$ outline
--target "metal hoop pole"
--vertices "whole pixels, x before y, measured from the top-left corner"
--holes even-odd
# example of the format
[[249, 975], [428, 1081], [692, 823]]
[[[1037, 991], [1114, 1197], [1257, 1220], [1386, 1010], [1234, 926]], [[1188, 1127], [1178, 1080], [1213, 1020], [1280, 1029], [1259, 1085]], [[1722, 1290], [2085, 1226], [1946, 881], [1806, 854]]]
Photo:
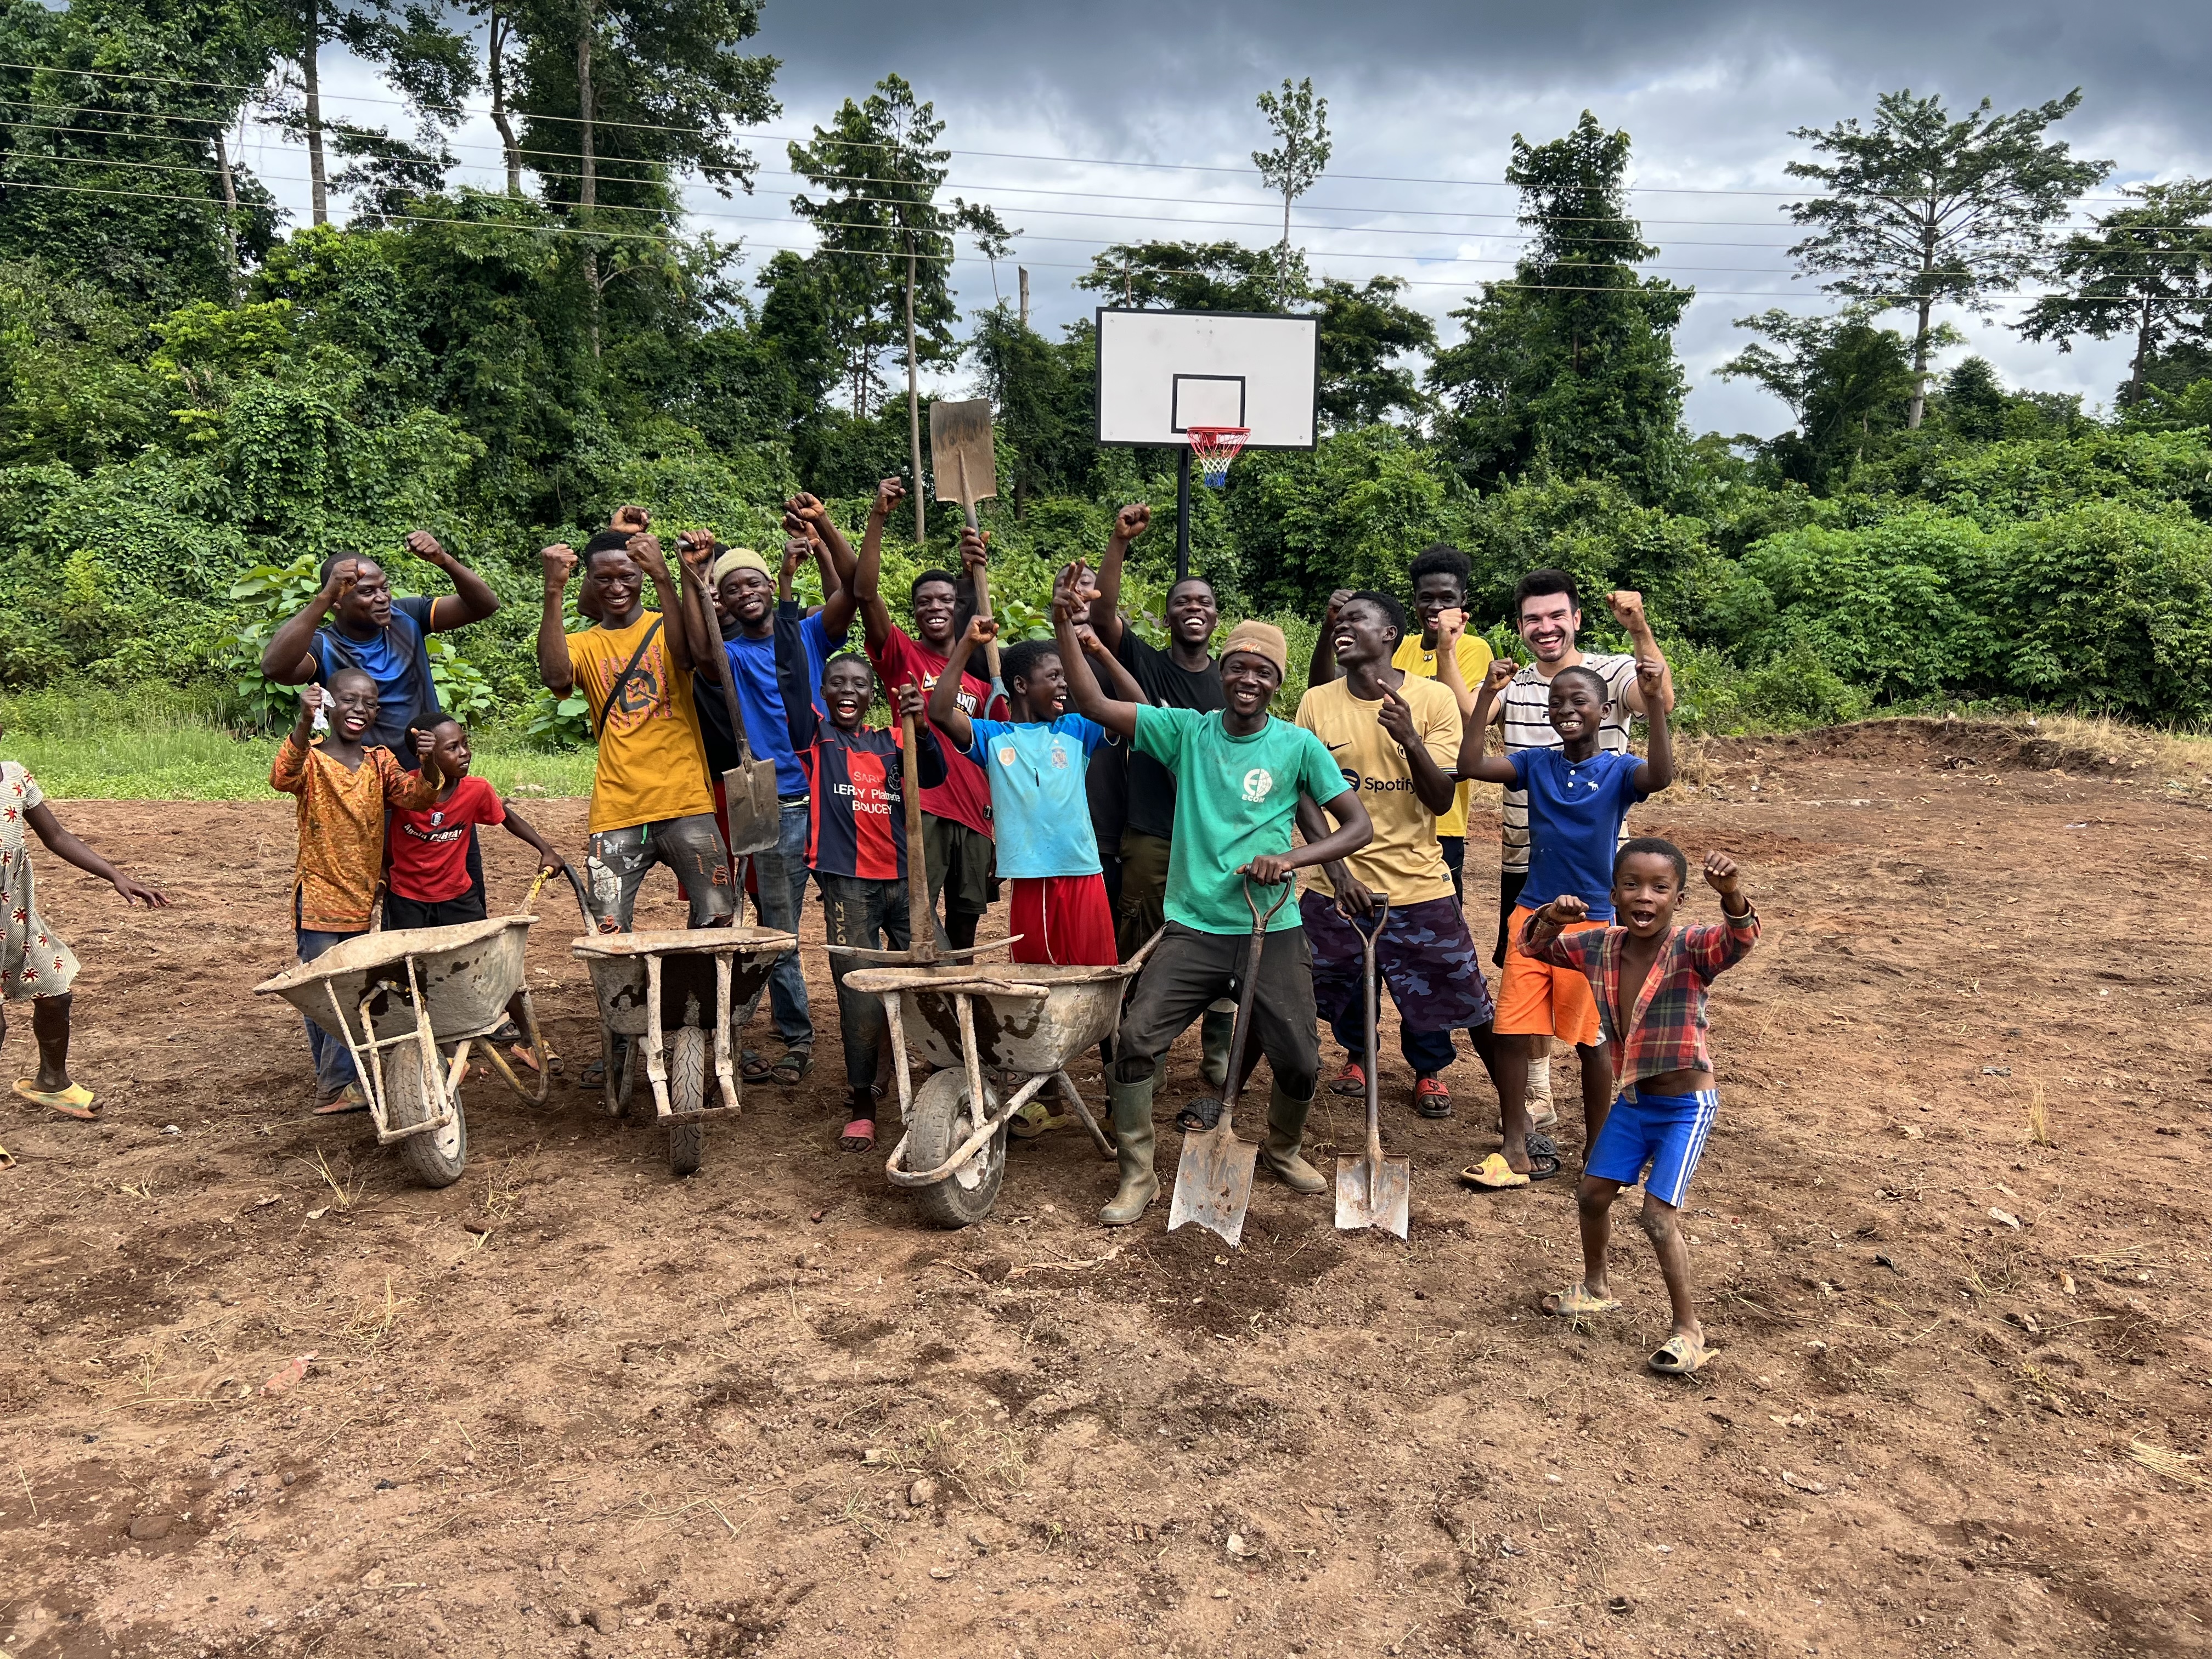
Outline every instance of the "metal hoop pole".
[[1176, 582], [1181, 582], [1189, 575], [1190, 526], [1191, 453], [1187, 444], [1179, 453], [1177, 491]]

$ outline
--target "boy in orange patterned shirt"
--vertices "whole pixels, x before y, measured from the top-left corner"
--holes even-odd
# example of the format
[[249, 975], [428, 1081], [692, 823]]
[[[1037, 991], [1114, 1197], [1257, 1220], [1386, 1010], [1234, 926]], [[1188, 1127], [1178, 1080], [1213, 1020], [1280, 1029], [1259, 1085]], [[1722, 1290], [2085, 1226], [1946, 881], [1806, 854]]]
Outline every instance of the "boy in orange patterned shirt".
[[[417, 732], [412, 739], [422, 769], [410, 774], [387, 747], [362, 742], [379, 713], [376, 683], [359, 670], [341, 670], [323, 686], [303, 688], [300, 718], [280, 747], [270, 773], [271, 787], [297, 796], [299, 846], [292, 896], [299, 959], [308, 963], [343, 940], [368, 932], [383, 863], [386, 811], [393, 808], [425, 808], [434, 803], [442, 781], [428, 732]], [[367, 1109], [351, 1056], [344, 1042], [325, 1033], [312, 1020], [306, 1022], [318, 1080], [317, 1114], [333, 1115]], [[330, 731], [319, 744], [313, 740], [313, 717], [325, 705], [330, 708]]]

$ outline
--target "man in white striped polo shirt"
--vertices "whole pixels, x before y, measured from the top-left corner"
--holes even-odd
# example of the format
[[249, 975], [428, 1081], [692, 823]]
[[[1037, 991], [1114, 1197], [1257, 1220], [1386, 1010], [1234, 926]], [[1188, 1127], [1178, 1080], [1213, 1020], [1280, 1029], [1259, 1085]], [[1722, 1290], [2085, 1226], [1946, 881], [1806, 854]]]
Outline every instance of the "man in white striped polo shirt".
[[[1599, 750], [1627, 753], [1631, 715], [1646, 712], [1635, 669], [1638, 655], [1665, 663], [1636, 591], [1609, 592], [1607, 605], [1635, 646], [1635, 654], [1582, 653], [1575, 645], [1582, 618], [1576, 581], [1566, 571], [1547, 568], [1529, 572], [1517, 585], [1515, 596], [1516, 629], [1530, 649], [1534, 660], [1522, 666], [1496, 705], [1504, 753], [1562, 744], [1549, 719], [1549, 683], [1560, 670], [1572, 666], [1589, 668], [1604, 680], [1609, 693], [1599, 733]], [[1493, 963], [1503, 967], [1512, 914], [1528, 872], [1529, 837], [1527, 795], [1510, 789], [1504, 793], [1498, 928]], [[1554, 1121], [1547, 1045], [1538, 1043], [1528, 1066], [1531, 1120], [1540, 1126]], [[1668, 713], [1674, 707], [1671, 672], [1662, 677], [1662, 693]]]

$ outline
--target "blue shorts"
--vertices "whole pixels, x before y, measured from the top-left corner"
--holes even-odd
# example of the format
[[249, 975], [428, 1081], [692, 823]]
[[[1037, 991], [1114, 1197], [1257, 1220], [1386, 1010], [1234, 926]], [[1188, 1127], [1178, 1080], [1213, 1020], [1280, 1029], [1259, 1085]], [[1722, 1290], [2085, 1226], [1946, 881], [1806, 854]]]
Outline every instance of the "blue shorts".
[[1646, 1193], [1679, 1209], [1711, 1127], [1718, 1104], [1717, 1091], [1707, 1090], [1687, 1095], [1670, 1096], [1641, 1093], [1632, 1085], [1617, 1097], [1585, 1161], [1586, 1175], [1632, 1186], [1644, 1179]]

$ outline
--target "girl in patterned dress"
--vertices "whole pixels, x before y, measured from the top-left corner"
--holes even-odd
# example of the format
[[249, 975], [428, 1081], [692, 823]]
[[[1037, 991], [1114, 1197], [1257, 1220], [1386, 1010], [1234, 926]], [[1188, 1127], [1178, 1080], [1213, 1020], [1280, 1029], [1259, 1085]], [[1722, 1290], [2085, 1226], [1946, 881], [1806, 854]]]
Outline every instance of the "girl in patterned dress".
[[52, 854], [112, 884], [127, 902], [165, 908], [170, 902], [163, 894], [118, 872], [110, 863], [59, 823], [35, 779], [17, 762], [0, 760], [0, 1044], [5, 1043], [7, 1005], [29, 1000], [40, 1061], [36, 1078], [16, 1080], [14, 1091], [26, 1099], [78, 1120], [94, 1119], [94, 1095], [69, 1078], [66, 1064], [70, 1028], [71, 988], [79, 966], [76, 957], [40, 917], [24, 831], [27, 823]]

